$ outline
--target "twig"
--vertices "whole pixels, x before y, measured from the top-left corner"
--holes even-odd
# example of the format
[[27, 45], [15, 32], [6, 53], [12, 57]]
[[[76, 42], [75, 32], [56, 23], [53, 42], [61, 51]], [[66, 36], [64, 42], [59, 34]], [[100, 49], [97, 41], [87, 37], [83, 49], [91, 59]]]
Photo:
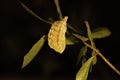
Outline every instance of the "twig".
[[40, 17], [29, 8], [23, 3], [19, 0], [18, 1], [23, 8], [32, 15], [38, 19], [46, 23], [51, 24], [53, 23], [51, 22], [50, 22]]
[[57, 11], [59, 15], [59, 18], [62, 19], [63, 18], [62, 14], [59, 3], [59, 0], [54, 0], [55, 6], [56, 4]]
[[120, 71], [114, 66], [110, 63], [111, 62], [107, 60], [97, 48], [93, 47], [92, 46], [85, 42], [83, 42], [86, 46], [96, 51], [97, 54], [108, 64], [111, 69], [113, 69], [113, 71], [114, 71], [119, 75], [120, 75]]

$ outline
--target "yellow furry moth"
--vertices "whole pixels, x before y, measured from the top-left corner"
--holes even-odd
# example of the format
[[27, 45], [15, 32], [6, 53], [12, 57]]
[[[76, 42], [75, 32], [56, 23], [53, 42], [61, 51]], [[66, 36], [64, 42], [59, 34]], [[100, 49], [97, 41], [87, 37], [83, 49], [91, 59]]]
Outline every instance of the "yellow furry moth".
[[67, 29], [67, 21], [68, 17], [66, 15], [62, 20], [56, 21], [53, 23], [49, 31], [48, 36], [48, 44], [50, 47], [51, 48], [57, 52], [61, 54], [62, 54], [65, 49], [66, 45], [65, 37], [65, 33]]

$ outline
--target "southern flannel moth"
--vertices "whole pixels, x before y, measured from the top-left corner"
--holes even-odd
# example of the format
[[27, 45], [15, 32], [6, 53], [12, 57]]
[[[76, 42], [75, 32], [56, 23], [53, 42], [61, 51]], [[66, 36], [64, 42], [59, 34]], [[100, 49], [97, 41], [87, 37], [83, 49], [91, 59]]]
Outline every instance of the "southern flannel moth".
[[66, 15], [63, 19], [56, 21], [54, 21], [49, 31], [48, 36], [48, 44], [50, 47], [52, 49], [61, 54], [62, 54], [66, 47], [65, 34], [65, 33], [67, 29], [67, 21], [68, 17]]

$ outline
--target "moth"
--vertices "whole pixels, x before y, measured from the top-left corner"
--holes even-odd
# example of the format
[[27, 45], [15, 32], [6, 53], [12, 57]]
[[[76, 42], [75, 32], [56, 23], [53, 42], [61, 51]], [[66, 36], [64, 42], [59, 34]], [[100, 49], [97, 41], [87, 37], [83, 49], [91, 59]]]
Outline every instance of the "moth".
[[50, 48], [61, 54], [62, 54], [66, 47], [66, 42], [65, 38], [66, 40], [65, 35], [67, 28], [67, 21], [68, 17], [66, 15], [63, 19], [56, 21], [53, 22], [49, 31], [48, 36], [48, 44]]

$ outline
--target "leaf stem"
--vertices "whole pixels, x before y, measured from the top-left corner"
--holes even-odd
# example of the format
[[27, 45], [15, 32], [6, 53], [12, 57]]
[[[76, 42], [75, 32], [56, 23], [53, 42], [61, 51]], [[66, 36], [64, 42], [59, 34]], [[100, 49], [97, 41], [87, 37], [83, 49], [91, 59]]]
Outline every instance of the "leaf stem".
[[109, 60], [107, 60], [97, 48], [93, 47], [87, 43], [85, 42], [83, 42], [86, 46], [96, 51], [96, 52], [108, 65], [112, 70], [113, 68], [113, 72], [114, 71], [119, 75], [120, 75], [120, 71], [113, 65], [111, 64]]

